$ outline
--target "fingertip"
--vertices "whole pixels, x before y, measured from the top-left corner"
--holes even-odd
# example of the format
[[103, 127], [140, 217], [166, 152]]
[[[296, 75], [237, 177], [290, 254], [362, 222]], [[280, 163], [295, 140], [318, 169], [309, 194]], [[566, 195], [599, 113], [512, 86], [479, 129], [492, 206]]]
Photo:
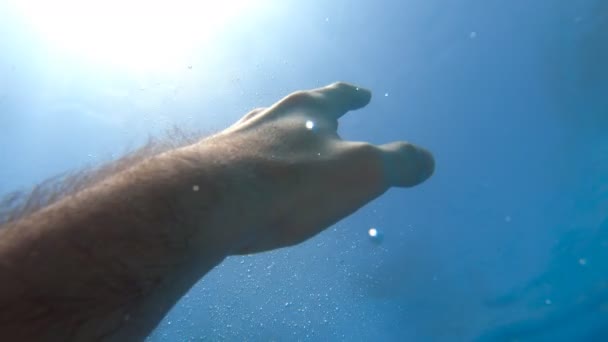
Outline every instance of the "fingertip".
[[429, 150], [422, 148], [417, 148], [420, 155], [419, 157], [421, 165], [423, 181], [429, 178], [434, 174], [435, 166], [435, 159], [433, 155]]
[[324, 87], [312, 91], [320, 94], [328, 106], [333, 109], [332, 111], [337, 118], [349, 111], [359, 109], [366, 106], [371, 101], [371, 91], [368, 89], [344, 82], [336, 82]]
[[343, 94], [344, 98], [347, 99], [350, 106], [349, 110], [353, 110], [361, 108], [367, 105], [371, 101], [372, 93], [369, 89], [361, 87], [345, 82], [339, 81], [341, 82], [336, 82], [328, 87], [334, 88], [339, 90], [339, 93]]
[[372, 96], [372, 94], [371, 90], [364, 88], [356, 87], [355, 90], [356, 91], [359, 98], [359, 100], [358, 107], [354, 108], [355, 109], [361, 108], [366, 106], [370, 103]]
[[393, 186], [404, 187], [411, 187], [419, 184], [425, 181], [434, 173], [435, 167], [435, 161], [431, 152], [425, 149], [406, 142], [394, 142], [380, 146], [385, 153], [385, 173], [389, 183]]

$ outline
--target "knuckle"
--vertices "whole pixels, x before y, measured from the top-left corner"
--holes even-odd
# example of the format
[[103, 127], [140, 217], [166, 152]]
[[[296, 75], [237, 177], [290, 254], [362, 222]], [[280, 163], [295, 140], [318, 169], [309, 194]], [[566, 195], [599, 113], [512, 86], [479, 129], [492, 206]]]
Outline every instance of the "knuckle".
[[292, 93], [285, 98], [284, 102], [291, 105], [300, 105], [308, 102], [312, 100], [312, 96], [310, 92], [304, 91], [297, 91], [293, 93]]
[[329, 85], [329, 87], [334, 88], [343, 88], [348, 86], [348, 84], [347, 83], [342, 81], [337, 81], [339, 82], [335, 82]]
[[389, 150], [391, 150], [396, 153], [403, 156], [408, 156], [417, 151], [417, 147], [413, 144], [408, 142], [402, 141], [398, 141], [387, 145], [391, 147], [389, 147]]
[[376, 146], [370, 143], [364, 142], [358, 142], [360, 143], [355, 143], [355, 150], [366, 159], [375, 159], [381, 157], [381, 153], [380, 149]]
[[411, 143], [407, 142], [400, 142], [399, 145], [400, 149], [408, 153], [415, 152], [417, 149], [415, 145]]
[[252, 110], [244, 116], [246, 117], [244, 118], [250, 118], [255, 116], [260, 113], [265, 109], [261, 107], [260, 107]]

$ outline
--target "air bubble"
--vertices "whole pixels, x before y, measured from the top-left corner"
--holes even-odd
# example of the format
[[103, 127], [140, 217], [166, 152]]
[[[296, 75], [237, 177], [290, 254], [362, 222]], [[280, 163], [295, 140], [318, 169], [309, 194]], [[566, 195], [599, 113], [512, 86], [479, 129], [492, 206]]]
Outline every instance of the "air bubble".
[[380, 232], [379, 232], [377, 228], [373, 227], [371, 227], [368, 231], [368, 235], [370, 240], [374, 243], [376, 244], [380, 244], [383, 240], [383, 234]]

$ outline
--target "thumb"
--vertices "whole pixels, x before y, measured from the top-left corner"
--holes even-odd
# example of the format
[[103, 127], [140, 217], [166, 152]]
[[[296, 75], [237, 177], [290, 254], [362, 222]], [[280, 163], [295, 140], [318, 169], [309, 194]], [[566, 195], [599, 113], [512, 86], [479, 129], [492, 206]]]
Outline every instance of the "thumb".
[[431, 153], [425, 149], [406, 142], [393, 142], [379, 146], [380, 150], [383, 152], [384, 166], [384, 171], [387, 181], [390, 186], [405, 187], [411, 187], [421, 183], [427, 179], [433, 174], [435, 165], [434, 159]]

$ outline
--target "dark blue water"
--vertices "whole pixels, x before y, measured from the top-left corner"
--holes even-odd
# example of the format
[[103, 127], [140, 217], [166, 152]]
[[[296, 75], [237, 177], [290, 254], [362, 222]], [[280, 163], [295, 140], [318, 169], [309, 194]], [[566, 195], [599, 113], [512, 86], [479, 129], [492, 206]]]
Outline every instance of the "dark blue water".
[[[375, 95], [368, 108], [349, 114], [340, 122], [341, 137], [380, 143], [405, 139], [429, 148], [437, 158], [436, 174], [426, 183], [410, 190], [393, 190], [313, 239], [296, 247], [255, 255], [229, 258], [198, 283], [151, 335], [148, 341], [514, 341], [608, 341], [608, 106], [608, 3], [600, 0], [478, 1], [275, 1], [253, 6], [222, 25], [204, 28], [212, 38], [174, 59], [169, 55], [159, 68], [152, 54], [163, 50], [163, 39], [148, 58], [126, 55], [130, 47], [98, 43], [105, 51], [94, 51], [98, 34], [58, 44], [11, 5], [0, 5], [0, 192], [26, 187], [62, 171], [106, 162], [174, 124], [211, 133], [229, 125], [251, 108], [268, 105], [287, 93], [343, 80], [371, 88]], [[384, 235], [381, 243], [373, 243], [366, 234], [372, 226]], [[78, 25], [60, 31], [63, 38], [79, 31]], [[192, 31], [170, 33], [193, 40]], [[134, 27], [140, 16], [132, 16]]]

